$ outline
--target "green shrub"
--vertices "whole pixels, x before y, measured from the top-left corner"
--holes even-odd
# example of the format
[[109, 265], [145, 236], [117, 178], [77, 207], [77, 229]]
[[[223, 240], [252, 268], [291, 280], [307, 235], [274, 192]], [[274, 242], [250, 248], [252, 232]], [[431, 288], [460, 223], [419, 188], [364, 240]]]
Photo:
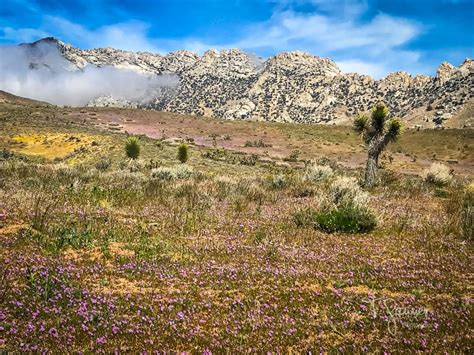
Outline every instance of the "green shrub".
[[186, 179], [191, 177], [194, 173], [194, 172], [193, 168], [187, 165], [180, 165], [176, 167], [175, 166], [174, 171], [175, 177], [178, 179]]
[[151, 173], [152, 178], [160, 180], [167, 181], [175, 179], [175, 173], [173, 169], [165, 167], [158, 167], [160, 168], [153, 169]]
[[129, 136], [131, 137], [128, 137], [125, 145], [125, 149], [127, 157], [131, 159], [136, 159], [139, 157], [140, 151], [140, 143], [139, 138], [138, 138], [134, 136]]
[[315, 216], [315, 220], [317, 228], [328, 233], [338, 232], [347, 233], [365, 233], [370, 231], [375, 228], [376, 224], [375, 216], [367, 209], [353, 206], [345, 206], [347, 207], [338, 208], [325, 212], [320, 212]]
[[286, 176], [282, 174], [279, 174], [272, 177], [272, 187], [276, 189], [281, 189], [287, 186], [288, 182]]
[[217, 197], [220, 201], [224, 199], [230, 195], [235, 193], [237, 189], [237, 187], [238, 181], [234, 178], [227, 176], [223, 175], [219, 175], [215, 180], [215, 190]]
[[182, 163], [183, 163], [187, 162], [188, 158], [188, 153], [189, 149], [187, 145], [183, 143], [179, 145], [178, 150], [178, 160]]

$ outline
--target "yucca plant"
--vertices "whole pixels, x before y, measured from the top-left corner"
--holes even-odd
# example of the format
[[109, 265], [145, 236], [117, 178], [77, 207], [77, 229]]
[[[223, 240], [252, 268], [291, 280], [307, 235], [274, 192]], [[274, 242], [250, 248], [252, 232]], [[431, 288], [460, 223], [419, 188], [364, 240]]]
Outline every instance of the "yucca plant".
[[181, 163], [185, 163], [188, 159], [188, 151], [189, 149], [187, 145], [183, 143], [179, 145], [178, 150], [178, 159]]
[[131, 159], [136, 159], [139, 157], [140, 151], [140, 142], [138, 138], [134, 136], [131, 136], [127, 138], [127, 140], [125, 146], [126, 155]]
[[378, 164], [379, 156], [389, 143], [397, 140], [401, 134], [403, 129], [403, 122], [398, 118], [390, 118], [388, 108], [382, 103], [378, 103], [372, 110], [370, 118], [363, 114], [359, 114], [354, 121], [354, 130], [362, 135], [364, 141], [368, 147], [368, 156], [366, 166], [364, 182], [364, 186], [369, 187], [376, 185], [377, 181]]

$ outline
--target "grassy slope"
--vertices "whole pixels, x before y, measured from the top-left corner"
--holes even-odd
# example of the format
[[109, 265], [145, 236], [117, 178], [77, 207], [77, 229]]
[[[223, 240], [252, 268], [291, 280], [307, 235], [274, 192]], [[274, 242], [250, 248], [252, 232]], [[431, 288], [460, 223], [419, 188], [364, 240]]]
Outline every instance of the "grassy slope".
[[[348, 166], [353, 155], [364, 156], [359, 139], [343, 127], [286, 126], [277, 124], [225, 122], [168, 114], [122, 110], [78, 110], [4, 105], [1, 109], [1, 146], [25, 153], [46, 152], [47, 161], [36, 153], [25, 161], [18, 156], [0, 162], [0, 250], [2, 287], [0, 293], [0, 349], [34, 351], [59, 348], [74, 351], [132, 351], [157, 349], [184, 351], [223, 350], [320, 350], [361, 351], [470, 350], [472, 342], [469, 329], [472, 270], [469, 261], [473, 245], [459, 237], [455, 217], [459, 188], [436, 188], [413, 177], [390, 177], [384, 186], [371, 191], [371, 203], [379, 223], [373, 232], [362, 235], [327, 235], [307, 225], [299, 227], [294, 221], [296, 211], [319, 208], [327, 195], [328, 183], [311, 183], [302, 180], [301, 162], [287, 164], [280, 159], [299, 147], [304, 159], [326, 155], [340, 157]], [[189, 164], [201, 173], [187, 180], [158, 183], [150, 177], [149, 166], [132, 173], [122, 168], [124, 135], [106, 128], [96, 129], [116, 120], [125, 125], [126, 119], [133, 119], [141, 130], [149, 119], [165, 122], [150, 135], [165, 133], [169, 137], [191, 137], [208, 147], [192, 146]], [[435, 153], [444, 159], [457, 159], [462, 168], [472, 161], [465, 153], [472, 143], [472, 131], [442, 131], [408, 132], [400, 142], [394, 166], [399, 172], [407, 171], [401, 164], [410, 164], [415, 172]], [[142, 138], [143, 163], [153, 160], [163, 166], [176, 166], [176, 143]], [[211, 134], [217, 134], [216, 144], [238, 152], [257, 153], [263, 158], [254, 165], [246, 165], [241, 154], [226, 152], [211, 160], [201, 154], [214, 151]], [[282, 173], [290, 183], [281, 189], [272, 188], [270, 177]], [[93, 166], [102, 157], [110, 158], [113, 166], [106, 172], [98, 172]], [[243, 147], [246, 140], [262, 139], [274, 146], [265, 148]], [[67, 143], [80, 153], [65, 158], [57, 146]], [[14, 136], [27, 137], [25, 145], [11, 142]], [[357, 176], [360, 172], [338, 168], [338, 173]], [[392, 316], [398, 309], [408, 310], [417, 314]], [[418, 157], [415, 162], [405, 160], [405, 151]], [[52, 164], [55, 157], [67, 164]], [[469, 168], [462, 171], [472, 178]]]

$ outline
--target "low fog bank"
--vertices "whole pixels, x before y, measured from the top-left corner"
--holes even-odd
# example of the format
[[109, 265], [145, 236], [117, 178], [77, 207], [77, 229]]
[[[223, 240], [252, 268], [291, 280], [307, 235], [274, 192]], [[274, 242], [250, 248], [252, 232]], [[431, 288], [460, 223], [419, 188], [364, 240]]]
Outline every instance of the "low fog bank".
[[130, 70], [118, 69], [110, 66], [98, 67], [90, 65], [80, 70], [61, 56], [57, 47], [53, 44], [41, 43], [40, 45], [0, 46], [0, 89], [19, 96], [48, 102], [57, 105], [84, 106], [90, 101], [100, 96], [108, 95], [118, 99], [134, 100], [141, 101], [152, 98], [160, 93], [162, 87], [175, 87], [178, 83], [178, 77], [174, 75], [143, 75]]

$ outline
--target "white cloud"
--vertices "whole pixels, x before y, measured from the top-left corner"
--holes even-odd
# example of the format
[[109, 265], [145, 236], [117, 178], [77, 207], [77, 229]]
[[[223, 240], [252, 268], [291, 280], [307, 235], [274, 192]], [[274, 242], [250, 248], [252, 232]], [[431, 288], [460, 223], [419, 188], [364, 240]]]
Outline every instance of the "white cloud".
[[160, 49], [155, 45], [155, 41], [149, 38], [148, 33], [150, 25], [140, 21], [130, 21], [103, 26], [93, 29], [89, 29], [81, 25], [60, 17], [52, 16], [44, 16], [42, 25], [38, 29], [26, 28], [14, 29], [10, 27], [5, 27], [0, 30], [0, 39], [2, 39], [19, 42], [31, 42], [47, 36], [54, 36], [66, 42], [77, 43], [81, 43], [81, 47], [93, 48], [102, 47], [112, 47], [125, 50], [136, 51], [141, 51], [160, 52]]
[[19, 42], [30, 42], [36, 40], [40, 38], [49, 36], [49, 33], [45, 31], [37, 29], [28, 28], [14, 29], [10, 27], [6, 27], [0, 30], [4, 33], [0, 37], [0, 39], [7, 40], [11, 40]]
[[64, 39], [73, 42], [85, 42], [89, 48], [104, 47], [110, 47], [127, 50], [136, 51], [146, 51], [155, 52], [159, 51], [147, 34], [150, 25], [140, 21], [132, 21], [103, 26], [90, 30], [80, 25], [59, 17], [46, 16], [45, 21], [49, 26], [53, 26], [59, 33], [64, 34]]
[[[158, 97], [162, 89], [177, 86], [178, 78], [174, 75], [144, 75], [128, 70], [119, 69], [111, 67], [104, 67], [98, 68], [91, 65], [87, 66], [81, 70], [72, 70], [70, 63], [61, 56], [56, 45], [42, 42], [33, 47], [36, 55], [32, 56], [32, 48], [21, 46], [0, 46], [0, 89], [21, 96], [63, 105], [83, 106], [91, 100], [103, 95], [110, 95], [115, 98], [131, 100]], [[31, 65], [35, 66], [36, 70], [27, 70]]]
[[[148, 31], [151, 25], [138, 21], [131, 21], [109, 25], [91, 29], [59, 17], [45, 16], [43, 25], [38, 30], [28, 29], [3, 29], [10, 39], [17, 37], [24, 41], [53, 29], [56, 36], [67, 42], [80, 43], [82, 47], [92, 48], [99, 47], [112, 47], [128, 50], [157, 52], [161, 53], [181, 49], [188, 49], [201, 53], [210, 48], [239, 48], [262, 55], [275, 54], [282, 51], [303, 50], [319, 56], [328, 57], [340, 64], [343, 71], [355, 71], [379, 78], [394, 70], [405, 70], [413, 73], [426, 72], [426, 69], [419, 59], [422, 53], [405, 49], [404, 46], [421, 34], [424, 29], [422, 25], [410, 20], [381, 13], [368, 17], [367, 11], [369, 7], [366, 0], [349, 0], [338, 2], [327, 0], [281, 0], [280, 5], [268, 20], [243, 27], [237, 34], [236, 40], [224, 42], [214, 42], [195, 37], [177, 39], [161, 38], [150, 38]], [[315, 11], [308, 13], [296, 12], [291, 6], [295, 3], [310, 2], [315, 5]]]
[[274, 14], [270, 20], [247, 28], [243, 37], [238, 41], [227, 46], [237, 47], [258, 52], [263, 50], [270, 51], [304, 50], [319, 56], [327, 56], [343, 64], [343, 72], [348, 68], [362, 70], [362, 74], [370, 74], [376, 77], [380, 77], [392, 70], [399, 70], [403, 68], [407, 70], [420, 70], [419, 53], [402, 49], [402, 46], [418, 36], [423, 31], [422, 26], [414, 22], [380, 13], [365, 23], [361, 19], [360, 8], [348, 12], [352, 15], [333, 16], [316, 13], [304, 14], [288, 10]]

